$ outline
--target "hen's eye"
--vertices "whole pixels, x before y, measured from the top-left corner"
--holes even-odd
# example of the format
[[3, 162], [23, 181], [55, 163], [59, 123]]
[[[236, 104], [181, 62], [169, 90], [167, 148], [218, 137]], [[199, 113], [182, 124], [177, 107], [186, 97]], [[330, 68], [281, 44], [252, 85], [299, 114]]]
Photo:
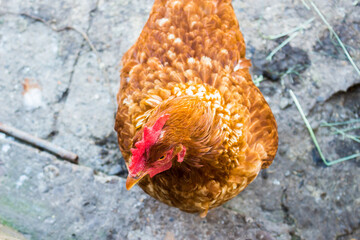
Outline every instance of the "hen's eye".
[[164, 155], [159, 158], [161, 160], [162, 160], [166, 157]]

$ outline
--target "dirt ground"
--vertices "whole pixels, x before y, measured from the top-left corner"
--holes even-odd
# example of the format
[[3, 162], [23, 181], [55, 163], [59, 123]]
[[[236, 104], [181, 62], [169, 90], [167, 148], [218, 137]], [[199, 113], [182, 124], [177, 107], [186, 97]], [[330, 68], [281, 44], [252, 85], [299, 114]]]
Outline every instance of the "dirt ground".
[[[252, 73], [255, 79], [264, 78], [259, 87], [272, 109], [277, 120], [279, 133], [279, 151], [271, 167], [261, 173], [253, 183], [235, 198], [223, 206], [210, 211], [205, 219], [169, 207], [152, 199], [137, 187], [127, 192], [125, 187], [126, 172], [113, 129], [116, 106], [115, 98], [119, 85], [120, 59], [127, 49], [134, 43], [146, 21], [153, 2], [148, 0], [90, 0], [86, 1], [58, 0], [0, 0], [0, 122], [7, 124], [54, 143], [79, 155], [79, 167], [0, 133], [0, 223], [17, 230], [29, 239], [267, 239], [336, 239], [340, 240], [360, 239], [360, 223], [359, 158], [325, 167], [289, 93], [290, 88], [296, 94], [328, 160], [333, 160], [360, 152], [360, 143], [331, 133], [331, 128], [322, 127], [321, 122], [339, 122], [360, 118], [360, 76], [349, 62], [335, 39], [308, 1], [296, 0], [274, 0], [233, 1], [234, 8], [247, 44], [247, 57], [253, 61]], [[345, 44], [356, 64], [360, 67], [360, 1], [313, 0]], [[315, 18], [268, 62], [265, 57], [290, 35], [274, 39], [268, 37], [288, 32], [311, 19]], [[23, 92], [23, 83], [27, 80], [39, 87], [30, 97]], [[356, 128], [350, 134], [360, 136], [358, 123], [345, 126]]]

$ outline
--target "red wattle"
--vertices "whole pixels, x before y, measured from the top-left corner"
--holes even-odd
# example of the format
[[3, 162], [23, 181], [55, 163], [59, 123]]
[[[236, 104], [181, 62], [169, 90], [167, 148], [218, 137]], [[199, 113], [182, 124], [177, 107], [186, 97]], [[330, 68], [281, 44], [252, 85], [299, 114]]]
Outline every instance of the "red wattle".
[[169, 114], [165, 114], [160, 117], [159, 118], [152, 127], [149, 127], [145, 126], [144, 128], [143, 135], [141, 140], [135, 143], [135, 148], [130, 149], [130, 150], [132, 154], [131, 161], [129, 165], [129, 170], [130, 174], [134, 176], [144, 169], [147, 156], [146, 152], [155, 144], [161, 133], [161, 131], [170, 116]]
[[186, 152], [186, 147], [185, 146], [181, 146], [183, 147], [181, 151], [177, 154], [178, 160], [178, 162], [183, 162]]

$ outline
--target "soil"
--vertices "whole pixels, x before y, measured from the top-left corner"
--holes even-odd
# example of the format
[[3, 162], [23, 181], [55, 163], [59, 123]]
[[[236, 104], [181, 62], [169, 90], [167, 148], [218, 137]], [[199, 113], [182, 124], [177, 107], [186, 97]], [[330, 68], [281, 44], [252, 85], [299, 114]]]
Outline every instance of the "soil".
[[[255, 0], [251, 1], [233, 0], [233, 5], [247, 45], [247, 57], [253, 61], [252, 73], [255, 78], [264, 77], [259, 87], [272, 109], [278, 123], [279, 149], [273, 164], [265, 170], [241, 193], [223, 206], [210, 211], [205, 219], [169, 207], [151, 198], [137, 187], [127, 192], [125, 188], [126, 168], [117, 145], [117, 139], [113, 129], [121, 57], [136, 40], [146, 22], [153, 1], [140, 0], [40, 1], [0, 0], [0, 121], [52, 142], [79, 155], [79, 165], [74, 165], [0, 133], [0, 224], [15, 229], [28, 239], [292, 239], [336, 239], [341, 240], [360, 239], [360, 191], [359, 158], [325, 167], [297, 109], [289, 94], [290, 89], [294, 91], [316, 135], [323, 153], [328, 161], [360, 152], [360, 143], [334, 133], [331, 128], [323, 126], [324, 122], [341, 122], [360, 118], [360, 77], [346, 58], [336, 40], [314, 10], [305, 6], [301, 0], [287, 1]], [[316, 4], [350, 52], [356, 64], [360, 67], [360, 5], [356, 1], [316, 0]], [[289, 36], [272, 40], [266, 37], [289, 31], [310, 19], [315, 20], [268, 61], [267, 55]], [[359, 122], [341, 126], [341, 129], [355, 128], [347, 133], [360, 136]], [[25, 79], [39, 87], [34, 92], [23, 92]]]

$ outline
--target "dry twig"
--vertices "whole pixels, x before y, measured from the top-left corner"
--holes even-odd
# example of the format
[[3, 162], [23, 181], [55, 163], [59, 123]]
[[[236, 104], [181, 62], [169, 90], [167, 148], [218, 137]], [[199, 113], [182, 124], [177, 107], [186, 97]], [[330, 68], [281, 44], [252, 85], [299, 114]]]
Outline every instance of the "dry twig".
[[0, 132], [2, 132], [6, 134], [14, 137], [24, 142], [28, 143], [41, 149], [45, 150], [73, 163], [78, 163], [77, 158], [78, 160], [78, 156], [74, 153], [64, 149], [52, 143], [36, 137], [10, 126], [0, 123]]

